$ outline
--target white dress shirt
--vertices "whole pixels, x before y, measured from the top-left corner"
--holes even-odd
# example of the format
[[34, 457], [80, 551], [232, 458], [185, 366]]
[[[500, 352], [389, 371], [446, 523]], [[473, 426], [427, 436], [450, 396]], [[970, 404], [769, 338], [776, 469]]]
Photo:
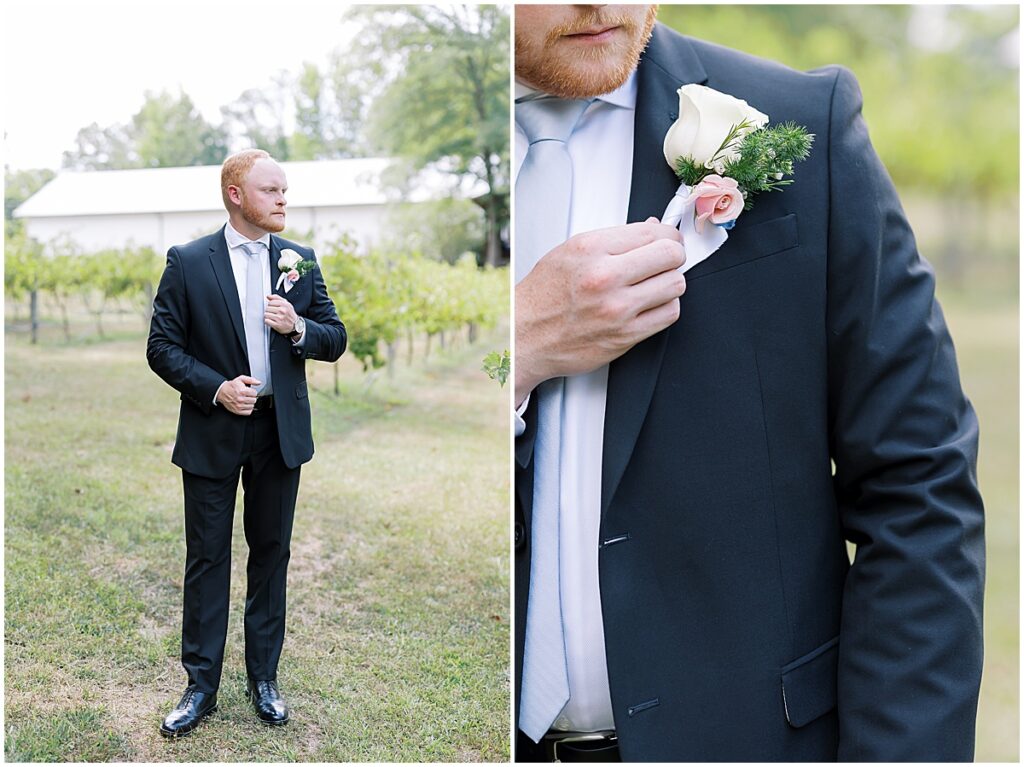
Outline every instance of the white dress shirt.
[[[614, 728], [608, 679], [598, 576], [598, 553], [600, 518], [603, 439], [608, 365], [590, 373], [565, 378], [561, 431], [561, 451], [559, 560], [563, 623], [571, 698], [553, 724], [554, 729], [586, 732]], [[569, 235], [626, 223], [631, 182], [636, 88], [635, 71], [622, 87], [597, 99], [585, 113], [566, 144], [574, 165]], [[517, 177], [529, 145], [526, 136], [517, 123], [513, 159]], [[529, 396], [516, 412], [517, 436], [524, 427], [521, 416], [529, 405]], [[516, 83], [516, 99], [533, 91]]]
[[260, 259], [263, 267], [265, 295], [269, 295], [272, 289], [269, 254], [270, 250], [270, 233], [265, 234], [257, 240], [252, 241], [235, 230], [229, 222], [225, 226], [224, 234], [228, 249], [241, 307], [246, 307], [247, 289], [247, 268], [249, 257], [241, 246], [251, 242], [263, 243], [265, 258]]
[[[224, 234], [228, 250], [234, 278], [243, 315], [242, 319], [244, 324], [244, 308], [246, 304], [247, 292], [247, 272], [249, 256], [241, 246], [251, 242], [258, 242], [264, 244], [266, 256], [260, 260], [263, 270], [264, 295], [270, 295], [272, 291], [272, 274], [269, 255], [270, 249], [270, 236], [268, 232], [256, 240], [250, 240], [239, 232], [228, 222], [225, 227]], [[305, 332], [292, 343], [297, 346], [301, 346], [305, 339]], [[269, 381], [270, 386], [262, 391], [263, 396], [272, 394], [272, 381]], [[214, 404], [218, 405], [217, 399], [223, 382], [214, 395]]]

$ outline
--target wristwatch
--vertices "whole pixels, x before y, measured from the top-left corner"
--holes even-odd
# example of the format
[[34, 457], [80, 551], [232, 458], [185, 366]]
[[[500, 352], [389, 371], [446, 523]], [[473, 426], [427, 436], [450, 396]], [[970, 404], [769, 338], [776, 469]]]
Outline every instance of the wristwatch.
[[293, 330], [288, 334], [288, 338], [293, 341], [298, 340], [302, 335], [305, 329], [305, 322], [304, 318], [300, 316], [296, 321]]

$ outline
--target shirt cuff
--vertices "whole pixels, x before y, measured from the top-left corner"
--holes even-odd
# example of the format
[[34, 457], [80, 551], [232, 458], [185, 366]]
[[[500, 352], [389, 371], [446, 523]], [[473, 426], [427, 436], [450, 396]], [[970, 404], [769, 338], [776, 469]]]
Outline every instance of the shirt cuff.
[[517, 438], [523, 434], [525, 430], [525, 422], [523, 417], [530, 401], [530, 395], [528, 394], [521, 404], [515, 411], [515, 436]]
[[217, 401], [221, 388], [229, 381], [225, 380], [217, 389], [214, 396], [213, 401], [213, 406], [219, 406], [219, 403]]

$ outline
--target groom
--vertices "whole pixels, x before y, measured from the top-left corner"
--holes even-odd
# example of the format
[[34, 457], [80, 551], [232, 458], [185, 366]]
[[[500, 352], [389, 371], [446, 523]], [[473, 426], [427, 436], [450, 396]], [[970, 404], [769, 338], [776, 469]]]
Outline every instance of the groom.
[[[147, 351], [149, 366], [181, 394], [180, 420], [172, 460], [183, 473], [186, 550], [181, 662], [188, 675], [188, 688], [159, 730], [168, 738], [187, 734], [216, 709], [227, 627], [232, 523], [239, 475], [244, 489], [244, 531], [249, 550], [244, 626], [247, 691], [260, 721], [269, 725], [286, 725], [290, 714], [277, 686], [277, 669], [285, 632], [285, 592], [290, 540], [301, 465], [313, 456], [305, 359], [338, 360], [346, 347], [346, 332], [330, 299], [312, 250], [272, 234], [284, 230], [287, 183], [282, 168], [263, 150], [246, 150], [229, 157], [222, 166], [221, 190], [229, 221], [218, 232], [170, 249], [155, 300]], [[288, 277], [278, 267], [282, 251], [294, 250], [306, 265]]]
[[[974, 477], [979, 424], [960, 387], [952, 344], [934, 294], [934, 275], [919, 255], [891, 182], [869, 143], [853, 75], [835, 66], [804, 74], [655, 26], [653, 6], [516, 6], [516, 12], [516, 459], [516, 759], [520, 761], [969, 761], [972, 757], [982, 653], [983, 508]], [[809, 158], [796, 165], [791, 187], [757, 197], [718, 251], [680, 276], [686, 256], [677, 231], [658, 222], [679, 183], [663, 156], [664, 136], [679, 114], [678, 88], [691, 82], [743, 99], [777, 124], [792, 120], [816, 136]]]

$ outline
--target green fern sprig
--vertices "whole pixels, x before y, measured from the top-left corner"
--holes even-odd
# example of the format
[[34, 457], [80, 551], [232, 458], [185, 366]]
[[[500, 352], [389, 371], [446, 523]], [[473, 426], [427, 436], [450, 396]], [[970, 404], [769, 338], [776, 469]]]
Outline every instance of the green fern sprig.
[[[747, 120], [732, 127], [712, 159], [706, 164], [712, 166], [725, 155], [736, 149], [735, 143], [739, 141], [738, 158], [724, 161], [720, 175], [735, 179], [745, 200], [744, 211], [753, 208], [753, 195], [765, 191], [771, 191], [791, 184], [792, 180], [784, 177], [793, 174], [794, 163], [807, 158], [815, 135], [807, 133], [806, 129], [791, 122], [755, 130], [738, 139], [738, 134], [751, 126]], [[687, 157], [681, 157], [676, 160], [675, 171], [678, 178], [691, 188], [716, 171]]]
[[792, 179], [784, 178], [794, 173], [794, 163], [804, 159], [808, 156], [814, 137], [803, 128], [791, 122], [765, 128], [747, 134], [740, 145], [738, 158], [724, 164], [723, 175], [735, 179], [745, 199], [745, 211], [753, 206], [752, 196], [757, 193], [776, 190], [792, 183]]

